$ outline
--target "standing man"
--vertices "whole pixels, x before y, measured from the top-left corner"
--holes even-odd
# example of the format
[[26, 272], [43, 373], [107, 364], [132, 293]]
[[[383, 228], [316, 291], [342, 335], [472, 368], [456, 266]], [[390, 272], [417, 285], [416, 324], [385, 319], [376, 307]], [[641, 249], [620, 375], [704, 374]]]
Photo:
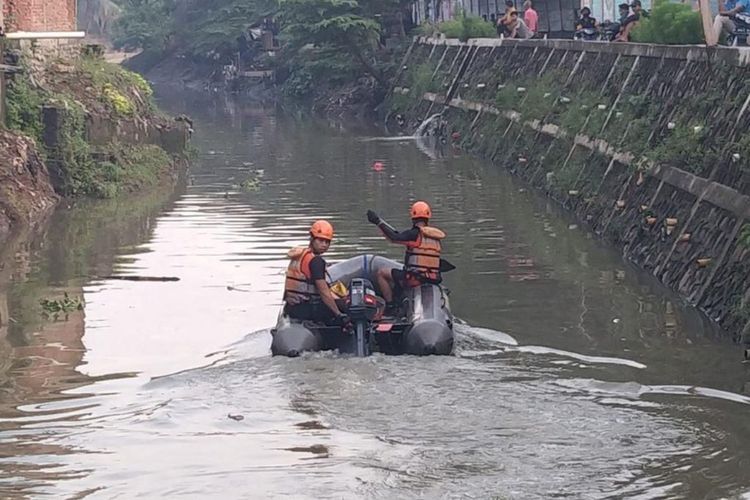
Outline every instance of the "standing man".
[[538, 33], [538, 15], [537, 11], [533, 9], [533, 4], [532, 0], [525, 0], [523, 5], [524, 11], [524, 17], [523, 19], [528, 29], [532, 32], [532, 36]]
[[310, 232], [310, 239], [308, 247], [294, 247], [287, 253], [291, 260], [286, 273], [284, 296], [286, 314], [295, 319], [328, 322], [335, 319], [338, 324], [345, 324], [347, 319], [340, 309], [326, 279], [326, 261], [321, 257], [329, 248], [334, 234], [332, 225], [328, 221], [318, 220], [311, 225]]
[[424, 283], [438, 284], [442, 282], [442, 278], [440, 270], [441, 252], [441, 242], [446, 236], [444, 232], [437, 228], [427, 225], [432, 215], [430, 206], [425, 201], [417, 201], [412, 205], [410, 213], [413, 226], [408, 230], [400, 232], [396, 231], [371, 210], [366, 213], [369, 222], [378, 226], [389, 241], [406, 246], [405, 260], [403, 269], [382, 269], [378, 271], [376, 279], [380, 290], [390, 309], [393, 310], [397, 308], [394, 302], [394, 285], [400, 289], [417, 287]]

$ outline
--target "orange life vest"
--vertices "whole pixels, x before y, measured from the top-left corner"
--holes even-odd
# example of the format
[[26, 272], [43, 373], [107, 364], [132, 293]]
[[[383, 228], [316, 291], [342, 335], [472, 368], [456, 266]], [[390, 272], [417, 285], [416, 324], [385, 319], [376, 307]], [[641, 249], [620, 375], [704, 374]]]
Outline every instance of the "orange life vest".
[[290, 295], [294, 295], [298, 302], [313, 302], [320, 301], [320, 295], [311, 277], [310, 266], [310, 262], [315, 256], [310, 247], [296, 247], [289, 250], [288, 255], [291, 260], [286, 273], [284, 298], [287, 299]]
[[407, 247], [406, 252], [404, 269], [410, 274], [426, 282], [438, 283], [442, 281], [440, 270], [441, 244], [441, 240], [446, 237], [445, 233], [436, 227], [428, 226], [419, 227], [420, 234], [416, 241], [407, 242], [403, 242]]

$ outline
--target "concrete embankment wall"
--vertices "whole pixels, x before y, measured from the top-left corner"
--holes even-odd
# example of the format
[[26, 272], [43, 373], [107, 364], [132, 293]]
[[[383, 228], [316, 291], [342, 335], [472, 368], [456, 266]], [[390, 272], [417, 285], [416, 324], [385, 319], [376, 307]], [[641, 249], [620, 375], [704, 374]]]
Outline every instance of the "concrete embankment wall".
[[457, 146], [511, 170], [574, 212], [590, 229], [622, 249], [623, 255], [705, 312], [739, 341], [743, 333], [750, 343], [750, 91], [750, 51], [722, 48], [591, 43], [557, 40], [471, 40], [465, 44], [455, 40], [417, 39], [407, 54], [389, 100], [390, 122], [412, 131], [425, 119], [439, 112], [443, 115], [429, 129]]

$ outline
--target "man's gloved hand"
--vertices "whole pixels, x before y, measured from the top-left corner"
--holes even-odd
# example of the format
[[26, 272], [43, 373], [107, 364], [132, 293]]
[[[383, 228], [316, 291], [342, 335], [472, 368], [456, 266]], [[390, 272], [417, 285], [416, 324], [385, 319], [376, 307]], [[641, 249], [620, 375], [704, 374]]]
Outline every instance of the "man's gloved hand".
[[373, 211], [368, 209], [367, 214], [367, 218], [369, 222], [376, 225], [380, 223], [381, 221], [380, 217]]
[[340, 313], [335, 319], [335, 324], [339, 326], [345, 326], [350, 323], [350, 319], [347, 314]]

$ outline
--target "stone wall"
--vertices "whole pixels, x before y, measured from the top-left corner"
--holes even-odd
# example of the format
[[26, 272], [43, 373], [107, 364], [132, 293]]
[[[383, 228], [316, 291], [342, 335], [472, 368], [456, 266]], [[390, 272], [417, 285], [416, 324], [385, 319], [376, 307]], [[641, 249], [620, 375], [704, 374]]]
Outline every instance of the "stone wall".
[[750, 136], [750, 74], [747, 50], [720, 48], [591, 43], [561, 40], [471, 40], [465, 44], [455, 40], [417, 39], [407, 54], [388, 102], [391, 122], [411, 131], [427, 118], [440, 113], [429, 129], [460, 147], [511, 170], [574, 212], [590, 229], [621, 248], [625, 257], [650, 273], [708, 315], [739, 341], [743, 333], [750, 344]]

